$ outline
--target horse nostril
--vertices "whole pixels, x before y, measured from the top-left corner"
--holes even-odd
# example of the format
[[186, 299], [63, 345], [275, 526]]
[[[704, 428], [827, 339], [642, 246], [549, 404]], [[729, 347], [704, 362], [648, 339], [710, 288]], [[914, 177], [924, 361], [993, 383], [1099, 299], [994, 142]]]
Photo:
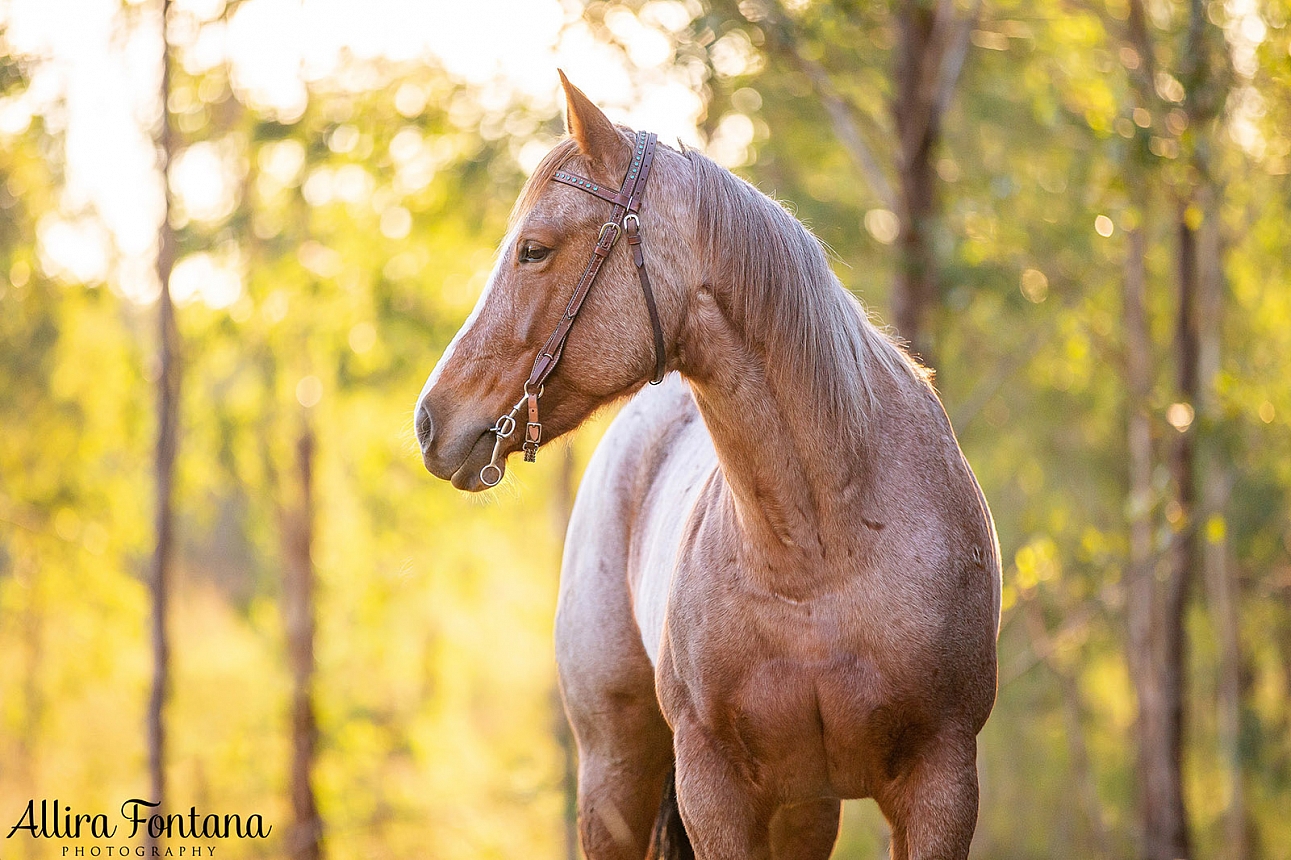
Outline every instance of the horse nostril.
[[418, 441], [422, 451], [425, 452], [429, 446], [433, 438], [433, 422], [428, 409], [424, 404], [420, 404], [417, 410], [415, 421], [415, 430]]

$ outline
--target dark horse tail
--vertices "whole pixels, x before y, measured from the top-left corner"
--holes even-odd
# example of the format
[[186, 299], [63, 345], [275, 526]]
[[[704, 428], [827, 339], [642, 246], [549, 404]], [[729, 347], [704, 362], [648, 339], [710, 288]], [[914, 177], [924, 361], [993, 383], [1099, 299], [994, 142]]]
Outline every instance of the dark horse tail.
[[652, 835], [650, 851], [647, 856], [652, 860], [694, 860], [695, 856], [693, 848], [684, 827], [679, 809], [676, 790], [675, 767], [669, 774], [665, 783], [664, 792]]

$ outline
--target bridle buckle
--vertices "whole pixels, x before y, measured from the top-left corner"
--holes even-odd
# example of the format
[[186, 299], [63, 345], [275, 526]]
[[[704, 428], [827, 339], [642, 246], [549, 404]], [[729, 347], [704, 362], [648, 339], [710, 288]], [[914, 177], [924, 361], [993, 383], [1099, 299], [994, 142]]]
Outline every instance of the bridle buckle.
[[[607, 222], [602, 225], [598, 234], [597, 245], [608, 249], [613, 247], [621, 231], [620, 225], [614, 222]], [[607, 230], [614, 230], [614, 236], [610, 239], [608, 243], [605, 243], [605, 237]]]
[[531, 421], [527, 423], [524, 443], [522, 446], [524, 453], [524, 460], [527, 462], [535, 462], [538, 449], [541, 443], [542, 431], [542, 427], [541, 423]]

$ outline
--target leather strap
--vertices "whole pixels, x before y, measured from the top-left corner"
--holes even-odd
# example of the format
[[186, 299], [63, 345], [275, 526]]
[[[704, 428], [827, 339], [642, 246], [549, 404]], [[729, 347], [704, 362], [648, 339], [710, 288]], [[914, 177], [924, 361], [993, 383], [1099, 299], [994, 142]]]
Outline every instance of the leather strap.
[[666, 355], [661, 323], [645, 264], [639, 222], [637, 214], [653, 162], [657, 135], [648, 134], [647, 144], [642, 155], [639, 181], [632, 191], [627, 202], [627, 213], [622, 222], [633, 257], [652, 328], [655, 356], [655, 371], [650, 384], [659, 384], [664, 376]]
[[558, 365], [570, 331], [604, 262], [622, 233], [627, 234], [652, 329], [656, 362], [651, 384], [658, 384], [663, 378], [666, 361], [665, 347], [661, 323], [645, 264], [638, 212], [654, 158], [657, 136], [648, 132], [638, 132], [634, 145], [632, 161], [619, 192], [613, 193], [596, 182], [563, 170], [555, 171], [554, 180], [594, 195], [614, 205], [611, 217], [602, 226], [591, 256], [569, 300], [560, 321], [539, 352], [524, 387], [528, 410], [528, 419], [523, 447], [526, 461], [534, 462], [542, 433], [538, 403], [545, 382]]
[[661, 323], [645, 263], [642, 248], [639, 221], [634, 217], [626, 221], [625, 230], [649, 315], [654, 340], [655, 368], [651, 384], [656, 385], [661, 382], [665, 372], [665, 347]]
[[552, 175], [554, 180], [591, 193], [611, 203], [618, 205], [625, 205], [627, 201], [621, 197], [621, 193], [612, 193], [607, 189], [602, 188], [599, 184], [566, 171], [561, 170]]

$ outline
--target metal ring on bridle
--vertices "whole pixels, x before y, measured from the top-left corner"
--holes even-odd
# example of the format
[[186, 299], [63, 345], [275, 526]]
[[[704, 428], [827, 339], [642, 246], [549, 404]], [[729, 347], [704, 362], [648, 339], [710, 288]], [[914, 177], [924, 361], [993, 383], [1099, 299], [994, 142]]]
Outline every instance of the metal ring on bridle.
[[[530, 382], [526, 381], [523, 388], [524, 394], [526, 398], [530, 395]], [[536, 396], [540, 398], [543, 396], [545, 389], [544, 385], [540, 383]]]
[[514, 431], [516, 426], [516, 422], [513, 414], [507, 414], [500, 417], [491, 431], [500, 437], [505, 438], [509, 437]]
[[[499, 463], [504, 443], [514, 432], [517, 426], [516, 416], [528, 397], [526, 392], [511, 408], [508, 412], [500, 416], [490, 430], [495, 436], [493, 451], [489, 463], [480, 470], [479, 477], [482, 483], [487, 487], [494, 487], [502, 480], [503, 472]], [[496, 474], [491, 481], [488, 476], [491, 470]]]

